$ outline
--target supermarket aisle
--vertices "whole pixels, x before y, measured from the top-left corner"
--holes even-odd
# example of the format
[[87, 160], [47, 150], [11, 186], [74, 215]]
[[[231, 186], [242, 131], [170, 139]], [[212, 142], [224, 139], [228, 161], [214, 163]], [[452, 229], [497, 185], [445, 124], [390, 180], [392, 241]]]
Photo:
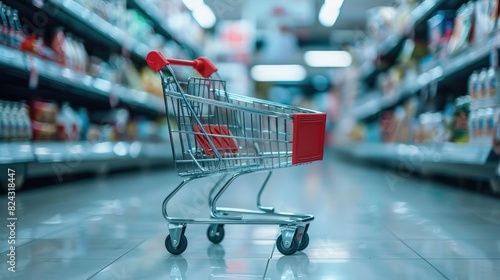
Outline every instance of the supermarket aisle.
[[[226, 239], [219, 245], [211, 245], [206, 238], [206, 226], [188, 226], [186, 234], [190, 245], [183, 255], [175, 257], [168, 254], [163, 245], [167, 230], [160, 212], [161, 200], [179, 180], [174, 172], [133, 173], [113, 176], [107, 179], [96, 178], [19, 193], [17, 200], [19, 212], [16, 258], [16, 273], [7, 272], [6, 229], [1, 231], [1, 279], [209, 279], [221, 277], [228, 279], [498, 279], [500, 272], [500, 203], [497, 199], [436, 184], [409, 179], [390, 185], [386, 179], [389, 173], [382, 170], [364, 168], [329, 159], [319, 163], [276, 171], [263, 202], [276, 206], [279, 210], [309, 212], [317, 216], [310, 229], [311, 243], [307, 249], [293, 256], [282, 256], [274, 247], [277, 230], [276, 226], [226, 226]], [[208, 183], [184, 190], [175, 208], [181, 215], [196, 214], [206, 216], [205, 203]], [[228, 206], [251, 206], [256, 192], [255, 183], [264, 176], [259, 174], [249, 180], [243, 181], [224, 198]], [[1, 210], [2, 220], [6, 220], [5, 211]]]

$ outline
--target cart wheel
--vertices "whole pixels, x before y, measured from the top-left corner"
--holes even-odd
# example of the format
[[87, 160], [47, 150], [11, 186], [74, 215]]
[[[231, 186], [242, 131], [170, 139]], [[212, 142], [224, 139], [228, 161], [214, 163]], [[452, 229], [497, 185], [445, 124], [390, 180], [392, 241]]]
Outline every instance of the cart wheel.
[[181, 235], [181, 237], [178, 245], [177, 248], [174, 248], [171, 243], [171, 238], [169, 234], [166, 238], [165, 242], [165, 246], [168, 252], [169, 252], [174, 255], [178, 255], [182, 253], [186, 250], [188, 244], [187, 239], [184, 235]]
[[213, 224], [209, 226], [207, 230], [207, 236], [210, 241], [215, 244], [219, 244], [223, 239], [225, 234], [224, 229], [224, 225], [222, 224]]
[[277, 239], [276, 244], [278, 250], [284, 255], [292, 255], [297, 251], [299, 247], [299, 243], [295, 237], [294, 237], [292, 242], [289, 248], [285, 248], [283, 244], [282, 238], [281, 234]]
[[302, 237], [302, 239], [298, 248], [298, 251], [302, 251], [302, 250], [306, 249], [309, 244], [309, 237], [307, 231]]

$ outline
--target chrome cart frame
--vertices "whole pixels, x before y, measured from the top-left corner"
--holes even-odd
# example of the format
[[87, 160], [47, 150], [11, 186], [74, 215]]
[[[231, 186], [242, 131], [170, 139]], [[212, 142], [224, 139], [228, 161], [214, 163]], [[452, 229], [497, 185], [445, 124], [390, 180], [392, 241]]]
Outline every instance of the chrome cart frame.
[[[172, 149], [178, 175], [185, 178], [165, 199], [162, 206], [162, 214], [169, 224], [169, 234], [165, 241], [166, 249], [173, 254], [181, 254], [187, 247], [187, 240], [184, 235], [187, 224], [208, 224], [207, 236], [210, 241], [216, 244], [224, 239], [224, 224], [265, 224], [279, 225], [281, 233], [276, 242], [277, 249], [286, 256], [306, 248], [309, 242], [308, 230], [310, 222], [314, 219], [314, 215], [278, 212], [272, 207], [262, 206], [261, 198], [272, 174], [273, 169], [289, 167], [323, 159], [324, 134], [326, 115], [316, 111], [290, 106], [226, 92], [225, 83], [217, 72], [217, 68], [207, 58], [199, 58], [193, 61], [165, 59], [161, 53], [154, 51], [148, 54], [147, 62], [150, 67], [160, 74], [164, 93]], [[206, 218], [191, 218], [175, 217], [168, 214], [167, 208], [173, 197], [190, 182], [218, 174], [223, 174], [210, 190], [208, 201], [210, 216]], [[259, 190], [256, 200], [256, 209], [225, 208], [217, 206], [219, 200], [237, 178], [244, 175], [263, 171], [268, 173]], [[179, 81], [170, 65], [192, 66], [205, 78], [190, 78], [185, 82]]]

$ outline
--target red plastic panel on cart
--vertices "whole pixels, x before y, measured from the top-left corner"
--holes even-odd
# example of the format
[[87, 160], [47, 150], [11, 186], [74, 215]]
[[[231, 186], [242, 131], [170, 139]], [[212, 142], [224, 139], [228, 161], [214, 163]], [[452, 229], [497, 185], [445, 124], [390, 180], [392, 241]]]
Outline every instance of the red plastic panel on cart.
[[[232, 138], [229, 130], [226, 125], [203, 125], [203, 128], [209, 136], [216, 148], [222, 156], [233, 155], [238, 153], [238, 147], [236, 141]], [[196, 133], [195, 136], [196, 140], [202, 148], [205, 154], [212, 156], [215, 154], [206, 136], [204, 135], [200, 126], [194, 125], [192, 130]]]
[[307, 113], [297, 113], [293, 115], [293, 136], [292, 159], [292, 164], [299, 164], [322, 160], [323, 156], [325, 137], [326, 114], [322, 113], [313, 114]]

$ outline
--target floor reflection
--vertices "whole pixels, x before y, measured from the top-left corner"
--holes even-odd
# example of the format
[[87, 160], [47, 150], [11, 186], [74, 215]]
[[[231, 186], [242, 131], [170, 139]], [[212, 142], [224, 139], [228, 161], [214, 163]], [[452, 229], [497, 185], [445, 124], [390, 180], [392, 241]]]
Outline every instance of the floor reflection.
[[207, 249], [207, 255], [210, 260], [211, 268], [213, 277], [214, 276], [219, 275], [223, 275], [227, 273], [228, 267], [225, 258], [225, 254], [226, 254], [225, 250], [223, 246], [219, 244], [211, 244]]
[[170, 271], [168, 279], [182, 280], [187, 279], [186, 274], [188, 270], [188, 264], [187, 260], [183, 257], [179, 255], [180, 256], [173, 256], [168, 259], [167, 264], [167, 271]]
[[311, 269], [310, 265], [311, 263], [308, 256], [302, 252], [298, 252], [293, 255], [288, 256], [284, 256], [279, 259], [276, 264], [276, 268], [280, 275], [281, 275], [281, 279], [293, 280], [298, 279], [307, 279], [310, 275]]

